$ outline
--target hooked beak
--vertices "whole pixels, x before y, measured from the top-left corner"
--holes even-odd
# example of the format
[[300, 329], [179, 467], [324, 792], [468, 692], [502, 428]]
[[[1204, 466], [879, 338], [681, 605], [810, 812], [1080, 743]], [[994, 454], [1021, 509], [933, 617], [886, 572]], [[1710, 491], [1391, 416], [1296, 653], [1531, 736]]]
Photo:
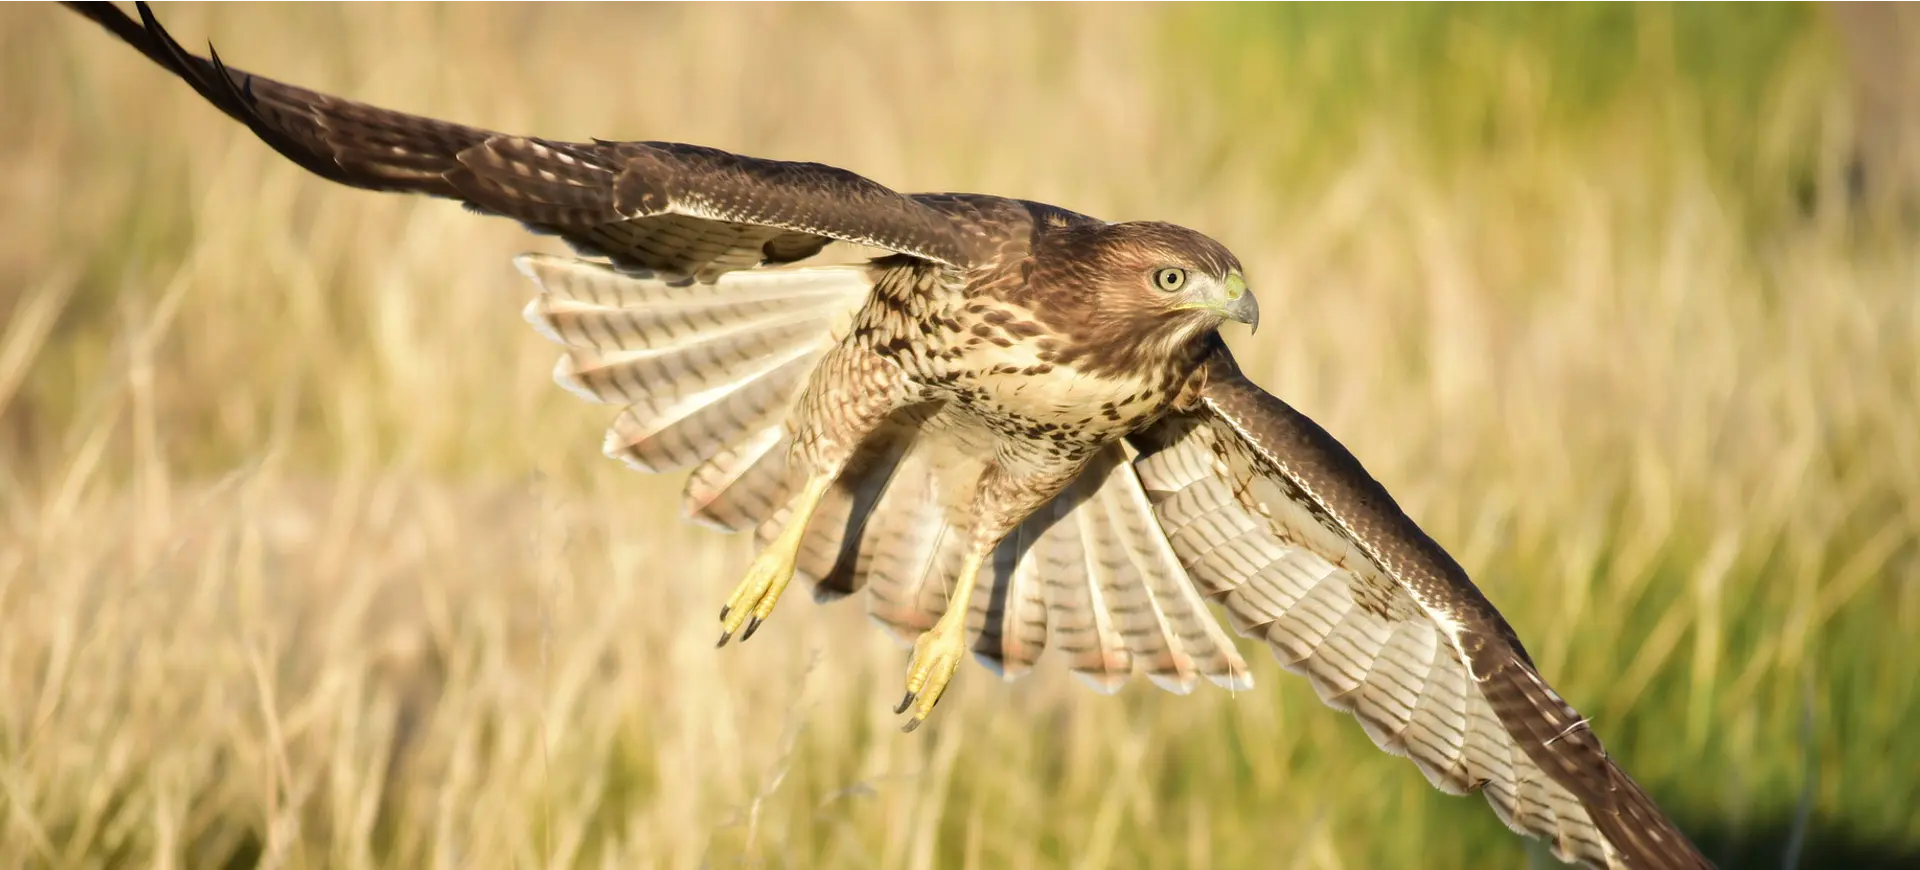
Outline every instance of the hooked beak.
[[1219, 309], [1228, 319], [1247, 324], [1252, 332], [1256, 332], [1259, 324], [1259, 306], [1253, 294], [1245, 289], [1244, 281], [1236, 274], [1230, 281], [1230, 288], [1238, 288], [1238, 295], [1230, 297]]
[[1248, 289], [1243, 276], [1237, 271], [1228, 276], [1224, 286], [1224, 299], [1212, 306], [1228, 319], [1249, 325], [1252, 331], [1257, 331], [1259, 320], [1259, 308], [1256, 298]]

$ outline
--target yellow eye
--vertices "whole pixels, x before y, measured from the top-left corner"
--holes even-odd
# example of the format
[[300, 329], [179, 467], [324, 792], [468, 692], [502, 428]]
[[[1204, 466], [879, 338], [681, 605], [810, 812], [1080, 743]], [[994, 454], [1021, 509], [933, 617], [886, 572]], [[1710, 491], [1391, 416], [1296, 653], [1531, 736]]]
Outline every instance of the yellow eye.
[[1174, 292], [1180, 290], [1184, 285], [1187, 279], [1187, 275], [1184, 269], [1169, 267], [1157, 270], [1154, 274], [1153, 278], [1155, 285], [1164, 292]]

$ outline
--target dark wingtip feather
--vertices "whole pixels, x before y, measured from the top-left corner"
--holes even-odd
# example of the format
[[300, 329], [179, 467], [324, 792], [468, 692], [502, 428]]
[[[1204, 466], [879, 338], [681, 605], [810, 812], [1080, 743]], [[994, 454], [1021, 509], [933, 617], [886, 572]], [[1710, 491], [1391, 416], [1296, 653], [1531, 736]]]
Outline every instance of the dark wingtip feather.
[[[244, 120], [243, 105], [233, 100], [230, 81], [228, 88], [216, 88], [208, 81], [203, 68], [208, 62], [189, 52], [175, 40], [161, 24], [145, 2], [135, 4], [141, 20], [143, 40], [134, 44], [145, 54], [186, 82], [205, 98], [229, 114]], [[216, 62], [213, 69], [220, 70]]]
[[148, 4], [142, 1], [135, 4], [138, 22], [112, 2], [63, 2], [64, 6], [95, 22], [157, 64], [189, 84], [205, 98], [232, 116], [241, 117], [242, 106], [235, 103], [230, 90], [214, 89], [201, 68], [209, 62], [188, 52], [178, 44], [159, 22]]
[[111, 2], [67, 2], [62, 5], [95, 22], [189, 85], [205, 99], [226, 114], [241, 122], [270, 145], [303, 167], [331, 178], [339, 174], [338, 169], [290, 148], [285, 136], [266, 124], [255, 109], [250, 89], [234, 79], [252, 79], [247, 73], [229, 70], [209, 43], [208, 50], [211, 59], [200, 57], [182, 47], [161, 24], [147, 2], [135, 3], [138, 21]]
[[[61, 2], [62, 5], [99, 24], [124, 41], [146, 53], [158, 61], [148, 49], [147, 35], [142, 27], [112, 2]], [[136, 7], [145, 13], [145, 3], [137, 3]]]
[[163, 64], [192, 86], [208, 101], [242, 124], [273, 149], [306, 170], [329, 180], [350, 184], [354, 183], [337, 163], [304, 144], [270, 122], [260, 113], [254, 91], [255, 77], [249, 73], [228, 67], [209, 40], [208, 57], [202, 58], [186, 50], [160, 24], [144, 2], [137, 5], [148, 33], [165, 48], [170, 62]]

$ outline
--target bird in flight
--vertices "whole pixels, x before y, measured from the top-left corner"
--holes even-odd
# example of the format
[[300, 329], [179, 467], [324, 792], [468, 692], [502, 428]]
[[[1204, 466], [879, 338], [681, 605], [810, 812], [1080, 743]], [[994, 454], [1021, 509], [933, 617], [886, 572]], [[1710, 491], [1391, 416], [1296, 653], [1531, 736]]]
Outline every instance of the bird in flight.
[[[583, 258], [525, 255], [516, 262], [539, 288], [524, 316], [564, 350], [554, 377], [584, 399], [621, 406], [603, 450], [645, 472], [692, 470], [682, 501], [689, 518], [727, 531], [754, 530], [761, 549], [720, 611], [719, 644], [754, 636], [796, 576], [822, 601], [865, 591], [870, 614], [912, 650], [900, 712], [909, 731], [927, 718], [968, 655], [1011, 680], [1051, 649], [1094, 688], [1114, 692], [1138, 669], [1163, 689], [1186, 694], [1203, 678], [1227, 688], [1250, 688], [1248, 667], [1208, 606], [1217, 605], [1238, 634], [1266, 644], [1287, 670], [1305, 676], [1328, 705], [1352, 714], [1380, 749], [1409, 758], [1435, 787], [1457, 795], [1479, 791], [1512, 830], [1544, 840], [1560, 859], [1601, 868], [1697, 868], [1711, 865], [1605, 750], [1584, 719], [1545, 682], [1510, 626], [1462, 570], [1327, 431], [1244, 377], [1217, 331], [1229, 321], [1257, 326], [1260, 311], [1236, 256], [1204, 234], [1162, 222], [1112, 223], [1041, 203], [977, 194], [902, 194], [843, 169], [666, 142], [564, 142], [502, 133], [386, 110], [253, 75], [184, 50], [140, 3], [138, 21], [105, 2], [66, 4], [167, 69], [286, 158], [322, 177], [354, 187], [441, 196], [565, 239]], [[885, 251], [861, 265], [806, 264], [833, 241]]]

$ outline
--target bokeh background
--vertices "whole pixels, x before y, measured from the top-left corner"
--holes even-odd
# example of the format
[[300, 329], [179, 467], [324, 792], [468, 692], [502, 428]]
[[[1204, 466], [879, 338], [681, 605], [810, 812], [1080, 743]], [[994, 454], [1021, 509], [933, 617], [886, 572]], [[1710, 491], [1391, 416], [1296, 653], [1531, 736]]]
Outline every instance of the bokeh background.
[[[1011, 685], [969, 666], [928, 728], [902, 736], [891, 712], [907, 655], [868, 627], [861, 605], [789, 599], [753, 642], [714, 651], [714, 611], [750, 558], [750, 544], [677, 521], [678, 479], [633, 475], [597, 452], [610, 414], [550, 385], [554, 351], [517, 316], [529, 291], [508, 257], [555, 244], [446, 203], [351, 191], [305, 175], [146, 61], [62, 8], [23, 3], [0, 10], [0, 867], [1529, 867], [1551, 862], [1507, 832], [1480, 799], [1444, 797], [1261, 655], [1254, 692], [1169, 696], [1142, 681], [1102, 698], [1052, 668]], [[1112, 219], [1171, 219], [1220, 237], [1246, 261], [1267, 322], [1228, 337], [1257, 379], [1340, 436], [1503, 608], [1543, 668], [1635, 774], [1724, 867], [1920, 867], [1920, 177], [1920, 24], [1912, 11], [1810, 5], [1186, 6], [166, 5], [158, 13], [188, 46], [214, 41], [233, 65], [384, 105], [540, 136], [670, 139], [846, 166], [903, 190], [977, 190], [1036, 198]]]

